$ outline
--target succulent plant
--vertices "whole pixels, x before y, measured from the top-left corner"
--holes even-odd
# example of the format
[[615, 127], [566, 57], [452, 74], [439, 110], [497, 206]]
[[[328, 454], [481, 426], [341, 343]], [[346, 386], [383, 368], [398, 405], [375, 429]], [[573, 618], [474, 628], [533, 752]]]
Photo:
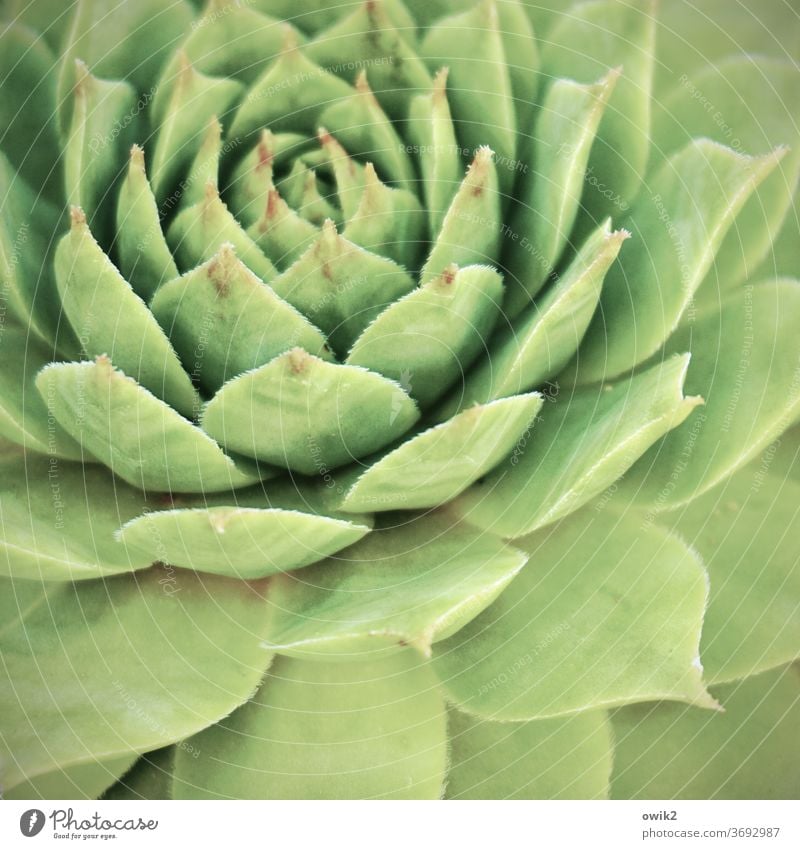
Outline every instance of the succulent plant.
[[800, 605], [798, 554], [800, 371], [797, 184], [800, 171], [797, 68], [788, 51], [799, 21], [782, 2], [759, 4], [759, 28], [734, 3], [665, 3], [661, 23], [651, 0], [528, 3], [521, 0], [371, 0], [345, 3], [212, 0], [202, 9], [182, 0], [18, 1], [2, 31], [0, 406], [1, 460], [0, 783], [7, 798], [553, 798], [798, 797]]

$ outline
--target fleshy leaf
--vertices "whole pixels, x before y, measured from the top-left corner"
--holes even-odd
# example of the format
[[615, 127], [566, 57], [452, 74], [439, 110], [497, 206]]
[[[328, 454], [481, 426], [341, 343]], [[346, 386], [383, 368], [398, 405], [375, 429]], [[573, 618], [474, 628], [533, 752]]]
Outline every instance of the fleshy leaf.
[[[54, 160], [53, 151], [59, 148], [55, 116], [56, 90], [55, 60], [52, 52], [36, 30], [23, 25], [26, 10], [32, 5], [29, 0], [20, 0], [21, 8], [5, 10], [4, 21], [0, 27], [0, 124], [3, 128], [2, 137], [2, 149], [22, 178], [50, 196], [54, 196], [61, 185], [61, 163]], [[49, 8], [47, 16], [50, 22], [53, 17], [53, 9]], [[6, 206], [6, 191], [0, 190]]]
[[[278, 54], [285, 37], [286, 22], [270, 16], [275, 13], [263, 14], [256, 10], [258, 5], [251, 0], [245, 3], [227, 3], [223, 0], [208, 0], [201, 15], [195, 19], [180, 49], [202, 73], [212, 76], [232, 77], [248, 85], [253, 84]], [[178, 55], [174, 55], [163, 71], [159, 86], [159, 99], [168, 100], [169, 81], [174, 80], [179, 60]], [[167, 90], [161, 95], [160, 90], [166, 86]]]
[[108, 471], [99, 466], [61, 462], [54, 458], [18, 455], [4, 460], [0, 466], [2, 477], [0, 484], [0, 573], [11, 577], [49, 581], [84, 580], [146, 568], [159, 557], [129, 550], [116, 540], [114, 534], [119, 526], [139, 515], [147, 506], [142, 493], [112, 478]]
[[51, 361], [54, 353], [52, 349], [24, 330], [9, 322], [0, 333], [0, 361], [4, 365], [0, 371], [0, 435], [34, 452], [48, 454], [51, 458], [82, 459], [80, 447], [56, 422], [49, 419], [47, 408], [34, 383], [35, 378], [40, 369]]
[[800, 716], [800, 670], [794, 665], [749, 678], [744, 681], [715, 688], [714, 692], [725, 712], [710, 714], [695, 708], [671, 704], [646, 704], [627, 707], [612, 714], [616, 744], [611, 788], [613, 798], [636, 799], [760, 799], [797, 799], [800, 794], [800, 774], [796, 767], [800, 754], [800, 737], [796, 734]]
[[95, 362], [54, 364], [44, 369], [35, 382], [56, 421], [88, 452], [133, 486], [156, 492], [201, 492], [226, 490], [256, 482], [260, 476], [251, 470], [240, 470], [211, 438], [112, 365], [108, 358], [100, 358]]
[[587, 241], [561, 276], [556, 278], [549, 290], [511, 324], [501, 324], [491, 341], [486, 353], [455, 389], [441, 416], [450, 415], [456, 409], [463, 409], [473, 402], [482, 403], [533, 389], [560, 372], [576, 351], [595, 311], [606, 272], [617, 257], [623, 242], [630, 235], [625, 231], [610, 232], [609, 222], [605, 222]]
[[[460, 14], [440, 20], [427, 32], [420, 49], [432, 71], [447, 65], [449, 72], [449, 97], [458, 136], [468, 151], [475, 151], [484, 144], [494, 150], [499, 164], [514, 163], [516, 158], [517, 126], [510, 72], [506, 57], [496, 0], [483, 0]], [[514, 172], [506, 166], [498, 169], [499, 187], [504, 194], [510, 192]]]
[[604, 712], [596, 711], [568, 717], [519, 723], [500, 723], [478, 719], [451, 708], [448, 714], [450, 757], [446, 793], [447, 799], [607, 799], [613, 748], [610, 724]]
[[199, 758], [179, 748], [175, 756], [174, 798], [291, 799], [439, 798], [446, 765], [446, 724], [444, 707], [430, 671], [409, 651], [372, 663], [323, 664], [279, 657], [254, 698], [227, 718], [187, 742], [199, 751]]
[[600, 0], [579, 4], [568, 14], [563, 15], [548, 34], [542, 57], [542, 71], [549, 78], [570, 78], [582, 83], [593, 83], [610, 69], [622, 66], [622, 74], [604, 112], [590, 156], [587, 173], [604, 184], [593, 185], [589, 181], [584, 188], [580, 228], [585, 232], [609, 215], [614, 217], [637, 195], [647, 163], [650, 141], [651, 90], [654, 64], [656, 20], [655, 0]]
[[150, 305], [154, 315], [168, 335], [186, 370], [210, 393], [215, 392], [229, 379], [268, 362], [276, 356], [298, 345], [316, 355], [327, 358], [325, 337], [301, 315], [258, 278], [236, 256], [231, 246], [226, 243], [210, 261], [161, 287]]
[[245, 231], [278, 269], [284, 269], [297, 259], [319, 235], [319, 229], [289, 207], [276, 189], [271, 189], [267, 194], [266, 202], [255, 222]]
[[435, 402], [467, 369], [485, 346], [498, 318], [502, 293], [502, 283], [499, 273], [486, 266], [470, 266], [458, 269], [454, 264], [385, 310], [356, 341], [347, 359], [348, 363], [366, 367], [399, 381], [423, 407]]
[[406, 432], [419, 418], [418, 408], [400, 385], [366, 369], [329, 363], [296, 348], [265, 365], [229, 381], [206, 407], [202, 420], [203, 429], [229, 450], [305, 474], [321, 474], [385, 447]]
[[702, 556], [710, 577], [710, 591], [701, 644], [701, 654], [707, 682], [717, 684], [750, 676], [795, 660], [800, 654], [800, 563], [797, 555], [796, 534], [799, 526], [800, 484], [781, 478], [783, 471], [773, 466], [774, 452], [769, 450], [757, 460], [679, 512], [659, 515], [657, 522], [673, 529]]
[[800, 356], [800, 340], [797, 329], [800, 318], [800, 283], [792, 279], [747, 286], [728, 298], [721, 311], [707, 314], [673, 334], [666, 351], [691, 350], [692, 362], [686, 380], [686, 392], [701, 394], [707, 400], [704, 408], [696, 411], [679, 427], [659, 441], [638, 461], [623, 483], [625, 493], [642, 505], [658, 510], [680, 506], [696, 498], [754, 458], [800, 416], [800, 386], [796, 377]]
[[391, 260], [363, 249], [338, 234], [335, 225], [329, 220], [324, 225], [318, 238], [290, 268], [272, 282], [274, 290], [306, 316], [328, 336], [330, 345], [337, 354], [345, 356], [361, 333], [385, 308], [414, 288], [414, 280], [404, 269]]
[[[172, 790], [172, 775], [174, 768], [175, 746], [168, 746], [148, 753], [139, 758], [130, 770], [123, 775], [114, 785], [106, 790], [102, 797], [105, 800], [167, 800], [171, 798]], [[189, 751], [194, 755], [196, 750], [192, 747]], [[183, 742], [180, 745], [189, 747], [187, 743]]]
[[[388, 12], [387, 4], [378, 0], [364, 0], [353, 11], [319, 34], [306, 48], [308, 55], [315, 61], [352, 82], [362, 67], [369, 67], [371, 86], [386, 113], [397, 118], [405, 118], [409, 101], [414, 95], [430, 90], [431, 79], [422, 61], [408, 43]], [[358, 63], [352, 60], [358, 56]]]
[[80, 341], [84, 353], [87, 357], [110, 356], [115, 364], [157, 397], [167, 402], [180, 412], [189, 415], [199, 406], [199, 398], [169, 341], [144, 303], [136, 294], [95, 240], [87, 225], [85, 216], [80, 209], [72, 208], [72, 230], [62, 238], [55, 253], [55, 270], [57, 285], [63, 308]]
[[362, 71], [356, 78], [354, 94], [349, 97], [336, 101], [325, 110], [320, 117], [320, 123], [333, 133], [351, 154], [368, 157], [387, 180], [402, 188], [412, 189], [416, 180], [413, 165], [397, 132], [375, 97], [368, 84], [366, 71]]
[[133, 289], [143, 300], [148, 301], [161, 284], [179, 275], [161, 228], [159, 210], [145, 171], [144, 151], [135, 144], [131, 150], [129, 167], [120, 191], [117, 209], [117, 232], [115, 243], [121, 271]]
[[226, 122], [230, 110], [243, 93], [243, 86], [234, 80], [208, 76], [196, 70], [184, 53], [180, 58], [169, 102], [162, 117], [156, 140], [153, 159], [153, 185], [156, 196], [163, 200], [185, 171], [199, 149], [208, 122], [214, 115]]
[[514, 199], [504, 255], [508, 291], [504, 307], [506, 313], [513, 316], [529, 304], [531, 299], [543, 286], [566, 246], [580, 206], [588, 161], [599, 123], [620, 74], [618, 69], [608, 73], [599, 82], [583, 86], [570, 79], [556, 79], [550, 86], [538, 113], [534, 134], [528, 146], [527, 157], [533, 164], [523, 174], [520, 187]]
[[497, 183], [497, 172], [493, 159], [493, 153], [488, 147], [480, 147], [477, 152], [445, 215], [442, 225], [422, 271], [422, 283], [428, 282], [440, 274], [452, 263], [461, 266], [473, 263], [489, 263], [495, 261], [501, 233], [500, 210], [500, 199]]
[[708, 708], [716, 705], [704, 689], [698, 651], [708, 581], [698, 556], [677, 538], [656, 527], [644, 528], [636, 514], [616, 515], [608, 508], [577, 513], [551, 528], [514, 543], [531, 555], [530, 563], [490, 607], [451, 638], [434, 646], [434, 667], [449, 696], [468, 713], [499, 721], [546, 718], [657, 698], [685, 701]]
[[447, 421], [423, 432], [399, 446], [366, 470], [348, 491], [342, 505], [343, 510], [370, 510], [375, 512], [391, 510], [433, 508], [454, 498], [504, 459], [530, 430], [542, 402], [540, 394], [532, 393], [470, 407]]
[[466, 526], [455, 525], [445, 516], [429, 515], [377, 530], [349, 549], [298, 573], [272, 578], [269, 594], [271, 622], [266, 644], [275, 651], [312, 660], [345, 661], [398, 650], [408, 644], [428, 656], [431, 644], [449, 636], [492, 603], [525, 564], [527, 556], [496, 538]]
[[120, 541], [134, 550], [150, 553], [151, 557], [180, 567], [245, 579], [259, 578], [279, 572], [306, 566], [356, 542], [369, 532], [370, 526], [305, 512], [269, 507], [262, 493], [262, 497], [244, 500], [236, 496], [233, 504], [226, 506], [203, 506], [189, 509], [179, 506], [172, 510], [150, 512], [127, 523], [118, 534]]
[[109, 234], [108, 224], [112, 220], [108, 214], [114, 196], [113, 185], [120, 174], [120, 153], [125, 147], [130, 131], [131, 115], [135, 115], [135, 93], [131, 86], [122, 81], [108, 81], [92, 76], [83, 62], [77, 62], [73, 115], [64, 148], [64, 171], [66, 200], [71, 205], [83, 208], [93, 227], [106, 240]]
[[201, 263], [211, 259], [224, 243], [231, 243], [242, 261], [265, 282], [272, 280], [277, 274], [275, 267], [230, 212], [220, 197], [218, 189], [209, 182], [205, 188], [203, 200], [180, 212], [173, 221], [167, 232], [167, 239], [174, 252], [179, 268], [186, 272]]
[[718, 301], [718, 289], [729, 290], [746, 278], [766, 255], [790, 207], [800, 171], [800, 133], [794, 120], [800, 106], [797, 84], [797, 68], [793, 64], [756, 56], [735, 56], [692, 76], [682, 75], [674, 92], [654, 114], [654, 137], [659, 151], [666, 155], [693, 137], [704, 136], [750, 154], [764, 154], [780, 145], [789, 145], [790, 149], [772, 174], [768, 176], [744, 206], [733, 227], [724, 240], [700, 291], [708, 298]]
[[58, 84], [57, 102], [60, 112], [62, 130], [66, 127], [72, 101], [71, 94], [75, 81], [75, 59], [82, 59], [96, 76], [111, 79], [129, 79], [137, 91], [144, 93], [145, 105], [153, 99], [156, 89], [153, 83], [167, 52], [171, 50], [184, 32], [190, 28], [193, 16], [191, 6], [182, 0], [163, 5], [162, 0], [137, 0], [136, 4], [123, 0], [76, 0], [68, 34], [62, 48], [63, 56]]
[[230, 136], [246, 136], [267, 126], [274, 132], [289, 130], [297, 132], [312, 133], [316, 131], [319, 117], [327, 106], [352, 94], [352, 87], [318, 65], [310, 58], [307, 50], [298, 47], [296, 34], [287, 26], [284, 32], [284, 42], [281, 55], [250, 88], [235, 116], [230, 131]]
[[2, 201], [2, 214], [0, 218], [0, 287], [4, 317], [7, 313], [29, 332], [51, 343], [57, 336], [59, 311], [52, 274], [51, 244], [58, 225], [58, 212], [45, 200], [34, 193], [4, 154], [0, 150], [0, 197]]
[[221, 719], [250, 696], [272, 658], [262, 645], [266, 607], [258, 585], [156, 567], [138, 575], [61, 585], [48, 596], [47, 602], [6, 623], [0, 638], [4, 660], [0, 693], [0, 727], [3, 731], [0, 752], [0, 780], [7, 787], [53, 770], [153, 748], [182, 739]]
[[435, 76], [431, 93], [417, 96], [411, 101], [408, 125], [408, 132], [415, 143], [414, 147], [420, 166], [425, 205], [428, 214], [429, 234], [432, 239], [439, 233], [446, 213], [456, 193], [461, 175], [461, 160], [447, 96], [447, 68], [442, 68]]
[[598, 311], [579, 350], [575, 366], [579, 381], [588, 382], [616, 376], [646, 360], [662, 346], [687, 311], [691, 311], [692, 299], [707, 272], [722, 241], [748, 197], [777, 164], [780, 153], [753, 158], [705, 140], [693, 141], [661, 167], [624, 221], [634, 238], [605, 282]]
[[588, 502], [619, 478], [662, 435], [682, 422], [700, 401], [698, 397], [684, 397], [683, 388], [689, 356], [675, 356], [629, 379], [615, 384], [575, 391], [569, 398], [560, 393], [553, 404], [544, 407], [532, 439], [483, 481], [468, 491], [455, 502], [455, 510], [470, 521], [509, 538], [521, 536], [567, 515]]
[[379, 180], [372, 163], [365, 165], [363, 189], [358, 206], [348, 220], [342, 236], [369, 250], [380, 254], [406, 267], [416, 267], [419, 248], [425, 226], [425, 212], [414, 193], [401, 189], [390, 188]]
[[18, 784], [9, 791], [4, 790], [3, 798], [7, 800], [18, 799], [67, 800], [84, 799], [89, 800], [96, 799], [131, 767], [137, 758], [135, 752], [109, 760], [98, 760], [69, 767], [39, 776], [31, 780]]

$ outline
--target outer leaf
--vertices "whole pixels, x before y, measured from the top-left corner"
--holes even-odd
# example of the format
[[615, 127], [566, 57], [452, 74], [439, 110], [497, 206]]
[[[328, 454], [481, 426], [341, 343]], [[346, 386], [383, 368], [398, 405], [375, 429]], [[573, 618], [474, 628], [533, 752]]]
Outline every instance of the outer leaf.
[[[353, 366], [328, 363], [296, 347], [261, 367], [229, 381], [206, 407], [202, 419], [203, 429], [231, 451], [306, 474], [323, 473], [385, 447], [406, 432], [420, 418], [416, 405], [400, 385], [373, 372]], [[263, 426], [264, 420], [271, 424], [267, 431]]]
[[450, 762], [445, 798], [455, 799], [607, 799], [613, 747], [610, 723], [605, 713], [598, 711], [564, 718], [518, 723], [499, 723], [477, 719], [451, 708], [449, 715]]
[[159, 0], [141, 0], [133, 4], [126, 0], [77, 0], [69, 31], [62, 49], [63, 56], [58, 85], [58, 102], [62, 129], [66, 126], [71, 102], [70, 94], [75, 80], [74, 59], [82, 59], [97, 76], [112, 79], [129, 78], [137, 91], [145, 92], [148, 102], [155, 92], [151, 86], [166, 55], [189, 27], [193, 16], [190, 6], [182, 0], [165, 5]]
[[136, 754], [130, 754], [109, 760], [100, 760], [68, 767], [64, 769], [38, 776], [30, 781], [23, 782], [2, 794], [5, 800], [20, 799], [65, 800], [84, 799], [88, 800], [95, 799], [129, 769], [136, 760]]
[[683, 73], [693, 77], [710, 62], [716, 62], [734, 53], [753, 57], [770, 56], [786, 60], [794, 56], [794, 47], [800, 38], [800, 20], [794, 8], [782, 2], [762, 2], [755, 6], [732, 4], [726, 0], [674, 0], [658, 9], [660, 22], [657, 41], [656, 84], [662, 92], [678, 83]]
[[779, 145], [788, 145], [790, 149], [779, 165], [747, 202], [721, 246], [700, 292], [716, 301], [718, 289], [730, 290], [746, 278], [766, 255], [791, 205], [800, 172], [800, 130], [795, 122], [800, 106], [796, 64], [758, 57], [738, 55], [693, 75], [681, 74], [674, 92], [654, 114], [654, 133], [659, 151], [666, 155], [692, 137], [705, 136], [750, 154], [765, 154]]
[[43, 199], [37, 197], [4, 154], [0, 151], [0, 201], [2, 208], [0, 219], [0, 289], [4, 311], [17, 321], [23, 329], [50, 342], [56, 337], [57, 308], [51, 269], [50, 246], [57, 228], [58, 212]]
[[[175, 746], [170, 746], [147, 753], [137, 760], [131, 769], [127, 772], [112, 786], [107, 789], [103, 795], [103, 800], [167, 800], [171, 798], [172, 786], [172, 775], [174, 768]], [[193, 747], [188, 751], [195, 757], [200, 755]], [[189, 747], [184, 741], [179, 745]]]
[[755, 457], [797, 419], [800, 409], [800, 383], [797, 378], [800, 350], [797, 326], [800, 315], [800, 283], [788, 280], [747, 287], [728, 298], [721, 312], [703, 315], [695, 324], [680, 329], [670, 341], [666, 352], [690, 349], [693, 361], [686, 382], [686, 391], [703, 395], [707, 403], [645, 454], [625, 479], [625, 492], [639, 503], [657, 510], [680, 506], [696, 498]]
[[52, 364], [41, 372], [36, 383], [54, 418], [83, 448], [110, 468], [121, 478], [137, 488], [158, 492], [210, 492], [229, 489], [256, 482], [261, 476], [253, 470], [240, 470], [212, 439], [123, 373], [114, 369], [108, 358], [100, 358], [94, 363]]
[[351, 548], [298, 574], [274, 578], [270, 584], [271, 625], [266, 645], [281, 653], [318, 660], [351, 660], [371, 654], [383, 655], [409, 644], [427, 656], [432, 643], [451, 635], [490, 604], [522, 568], [528, 557], [488, 534], [455, 524], [442, 514], [416, 518], [393, 527], [388, 523]]
[[611, 386], [576, 391], [570, 397], [558, 396], [554, 404], [544, 409], [532, 440], [521, 445], [511, 458], [455, 502], [455, 509], [468, 520], [508, 537], [517, 537], [553, 522], [584, 505], [620, 477], [661, 436], [682, 422], [700, 401], [698, 397], [685, 397], [683, 393], [684, 380], [689, 361], [688, 356], [675, 356], [630, 379]]
[[451, 698], [466, 711], [495, 721], [545, 718], [656, 698], [685, 701], [705, 707], [716, 706], [703, 687], [698, 647], [708, 584], [700, 559], [678, 539], [655, 527], [644, 528], [636, 515], [620, 516], [588, 509], [517, 543], [532, 555], [530, 563], [490, 608], [449, 639], [434, 647], [434, 668]]
[[189, 741], [201, 754], [196, 759], [182, 749], [177, 750], [174, 786], [175, 798], [294, 799], [398, 798], [439, 798], [446, 760], [444, 708], [430, 671], [418, 661], [413, 652], [404, 652], [375, 663], [320, 664], [285, 658], [278, 659], [254, 698], [228, 718]]
[[612, 790], [613, 798], [641, 799], [797, 799], [800, 794], [800, 775], [796, 767], [800, 753], [797, 727], [800, 720], [800, 676], [797, 665], [771, 671], [738, 683], [717, 687], [714, 692], [726, 712], [711, 714], [690, 707], [666, 704], [635, 705], [615, 712], [613, 718], [616, 743]]
[[624, 222], [635, 238], [605, 282], [598, 311], [579, 351], [575, 369], [582, 383], [620, 375], [648, 358], [662, 346], [688, 309], [725, 235], [756, 186], [775, 168], [781, 153], [753, 159], [703, 139], [688, 144], [659, 170]]
[[34, 379], [41, 368], [51, 361], [54, 353], [51, 348], [31, 336], [29, 332], [9, 322], [0, 333], [0, 360], [3, 364], [0, 374], [0, 434], [31, 451], [49, 455], [54, 460], [61, 457], [74, 460], [82, 459], [80, 447], [57, 423], [49, 418], [46, 404], [34, 385]]
[[617, 68], [592, 85], [581, 85], [570, 79], [557, 79], [551, 85], [539, 110], [534, 134], [526, 151], [526, 158], [533, 166], [526, 165], [511, 215], [510, 226], [504, 233], [508, 241], [505, 247], [504, 260], [508, 290], [504, 307], [507, 314], [514, 315], [529, 304], [531, 299], [543, 286], [568, 242], [580, 205], [588, 161], [599, 123], [620, 73]]
[[271, 659], [262, 646], [265, 609], [259, 585], [155, 568], [135, 577], [125, 576], [77, 584], [64, 584], [41, 605], [16, 621], [7, 622], [1, 636], [4, 686], [0, 687], [0, 777], [5, 787], [53, 770], [157, 747], [187, 736], [221, 719], [249, 697]]
[[146, 503], [141, 493], [113, 479], [107, 471], [97, 466], [84, 466], [32, 455], [4, 458], [0, 486], [0, 573], [14, 577], [48, 581], [83, 580], [145, 568], [158, 558], [128, 550], [114, 538], [114, 534], [118, 527], [141, 513]]
[[[23, 178], [38, 188], [42, 185], [49, 196], [54, 195], [60, 183], [60, 162], [54, 161], [53, 151], [57, 149], [58, 141], [55, 117], [56, 90], [55, 60], [51, 51], [36, 30], [22, 24], [24, 17], [24, 9], [11, 9], [3, 16], [14, 23], [3, 23], [0, 29], [0, 125], [0, 145]], [[18, 0], [27, 7], [33, 5], [27, 0]], [[48, 9], [48, 19], [52, 20], [54, 10]]]
[[707, 682], [715, 684], [747, 677], [800, 658], [800, 562], [796, 542], [800, 518], [800, 484], [782, 479], [783, 473], [777, 465], [773, 466], [774, 452], [769, 450], [760, 459], [740, 471], [678, 513], [665, 514], [658, 521], [673, 528], [702, 555], [710, 576], [710, 594], [704, 622], [701, 654]]
[[453, 499], [505, 458], [531, 428], [542, 401], [540, 394], [532, 393], [471, 407], [440, 425], [426, 430], [399, 446], [366, 470], [349, 489], [342, 505], [343, 510], [380, 510], [433, 508]]
[[[431, 71], [435, 71], [446, 65], [449, 69], [450, 90], [449, 97], [459, 139], [471, 153], [484, 144], [494, 150], [501, 164], [515, 163], [517, 140], [517, 125], [510, 72], [506, 57], [497, 6], [494, 0], [483, 0], [460, 14], [440, 20], [428, 31], [420, 49]], [[513, 168], [500, 168], [498, 175], [501, 191], [508, 193], [513, 181]]]
[[581, 4], [560, 18], [548, 34], [542, 59], [543, 73], [550, 77], [566, 77], [585, 83], [593, 83], [611, 68], [622, 66], [623, 72], [603, 116], [591, 154], [587, 173], [605, 182], [602, 187], [586, 183], [583, 201], [583, 230], [591, 229], [606, 217], [619, 213], [619, 206], [630, 202], [637, 193], [646, 167], [650, 142], [650, 103], [654, 60], [655, 22], [656, 18], [653, 0], [600, 0]]

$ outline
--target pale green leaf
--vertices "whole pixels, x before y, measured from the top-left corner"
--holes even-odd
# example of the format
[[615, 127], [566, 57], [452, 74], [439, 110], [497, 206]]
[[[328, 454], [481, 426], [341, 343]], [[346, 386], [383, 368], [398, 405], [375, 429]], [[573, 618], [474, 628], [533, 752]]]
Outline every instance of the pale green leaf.
[[432, 508], [453, 499], [509, 455], [530, 430], [542, 402], [540, 394], [532, 393], [472, 406], [442, 424], [429, 429], [410, 439], [366, 469], [348, 490], [341, 509], [379, 511], [407, 509]]
[[145, 568], [159, 558], [129, 550], [114, 538], [120, 525], [138, 516], [146, 507], [146, 501], [140, 492], [112, 478], [108, 471], [98, 466], [85, 466], [56, 459], [22, 454], [2, 460], [0, 487], [0, 573], [14, 577], [49, 581], [82, 580]]
[[107, 358], [100, 358], [95, 362], [54, 364], [45, 368], [35, 382], [55, 420], [92, 456], [104, 463], [121, 478], [137, 488], [158, 492], [210, 492], [229, 489], [256, 482], [262, 476], [253, 469], [240, 469], [209, 436], [113, 366]]
[[431, 673], [410, 650], [372, 663], [316, 663], [287, 658], [278, 658], [254, 698], [230, 716], [187, 742], [199, 751], [199, 758], [179, 747], [175, 757], [174, 798], [291, 799], [439, 798], [446, 765], [446, 723], [444, 706]]
[[610, 724], [604, 712], [596, 711], [568, 717], [517, 723], [498, 723], [472, 717], [452, 708], [447, 716], [450, 745], [450, 762], [447, 779], [446, 799], [607, 799], [613, 747]]
[[683, 389], [689, 356], [674, 356], [629, 379], [616, 384], [558, 393], [553, 403], [544, 406], [533, 434], [508, 460], [454, 503], [458, 513], [472, 522], [507, 537], [518, 537], [563, 517], [587, 503], [624, 474], [643, 453], [664, 434], [682, 422], [700, 401], [698, 397], [685, 397]]
[[0, 779], [5, 787], [60, 768], [112, 758], [133, 751], [144, 751], [182, 739], [220, 720], [251, 695], [272, 658], [262, 646], [266, 609], [259, 585], [157, 567], [140, 574], [60, 586], [40, 605], [15, 622], [7, 622], [0, 638], [3, 660], [0, 712]]
[[686, 378], [686, 392], [703, 395], [707, 404], [647, 451], [623, 481], [626, 494], [642, 505], [658, 510], [680, 506], [696, 498], [755, 457], [795, 421], [800, 413], [800, 337], [796, 331], [800, 320], [800, 283], [791, 279], [747, 286], [728, 297], [721, 312], [704, 313], [697, 321], [682, 328], [670, 339], [666, 352], [691, 350], [692, 361]]
[[623, 224], [633, 233], [631, 243], [605, 281], [599, 308], [581, 346], [574, 367], [580, 381], [591, 382], [623, 374], [658, 351], [686, 313], [691, 322], [692, 301], [723, 240], [746, 201], [760, 183], [777, 165], [781, 152], [753, 158], [703, 139], [694, 141], [670, 158], [648, 183]]
[[80, 209], [72, 208], [72, 230], [62, 238], [55, 253], [55, 271], [58, 290], [64, 311], [77, 335], [86, 357], [108, 356], [121, 369], [153, 394], [188, 417], [199, 407], [199, 397], [169, 341], [144, 303], [118, 271], [90, 232], [84, 213]]
[[492, 606], [449, 639], [434, 646], [434, 667], [449, 696], [467, 712], [498, 721], [546, 718], [657, 698], [684, 701], [710, 708], [716, 705], [704, 689], [698, 652], [702, 619], [707, 595], [707, 579], [699, 557], [675, 537], [656, 527], [644, 527], [639, 516], [589, 508], [516, 543], [531, 555], [529, 563]]
[[774, 452], [768, 450], [763, 456], [680, 511], [658, 516], [658, 523], [672, 528], [702, 556], [710, 577], [710, 594], [704, 622], [701, 654], [707, 682], [716, 684], [747, 677], [800, 658], [800, 562], [796, 542], [800, 521], [800, 484], [782, 478], [784, 473], [774, 461]]
[[796, 733], [800, 719], [800, 672], [796, 664], [713, 689], [725, 712], [712, 713], [685, 706], [665, 704], [646, 704], [627, 707], [612, 714], [616, 745], [611, 788], [613, 799], [760, 799], [797, 799], [800, 795], [800, 771], [796, 768], [800, 754], [800, 736]]
[[381, 449], [403, 435], [420, 418], [417, 406], [400, 385], [378, 374], [356, 366], [327, 363], [297, 347], [264, 365], [229, 381], [206, 406], [202, 419], [202, 428], [228, 450], [305, 474], [320, 474]]
[[271, 610], [270, 627], [266, 644], [275, 651], [312, 660], [333, 661], [365, 659], [370, 655], [384, 655], [408, 644], [427, 655], [433, 642], [448, 637], [488, 606], [509, 583], [527, 561], [526, 555], [492, 536], [458, 524], [442, 515], [428, 515], [394, 525], [390, 521], [359, 543], [329, 559], [295, 574], [276, 577], [270, 582], [269, 601]]

